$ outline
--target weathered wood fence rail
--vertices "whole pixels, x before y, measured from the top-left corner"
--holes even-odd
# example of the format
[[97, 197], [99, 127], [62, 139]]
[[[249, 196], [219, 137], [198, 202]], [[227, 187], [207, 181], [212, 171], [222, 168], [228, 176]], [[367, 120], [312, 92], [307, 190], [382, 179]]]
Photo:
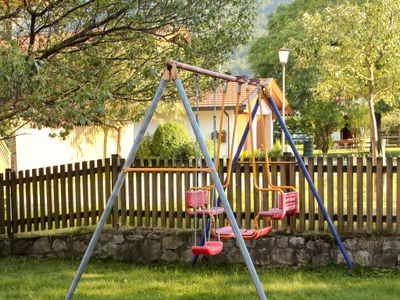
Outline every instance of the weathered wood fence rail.
[[[15, 172], [7, 170], [5, 174], [0, 174], [0, 234], [6, 234], [95, 225], [102, 213], [124, 161], [116, 155], [109, 159]], [[319, 158], [306, 160], [307, 167], [334, 223], [340, 233], [400, 233], [400, 158], [379, 159], [376, 166], [372, 164], [371, 158], [349, 158], [325, 159]], [[118, 201], [114, 207], [108, 223], [114, 226], [131, 226], [188, 228], [193, 227], [194, 222], [185, 212], [185, 191], [194, 185], [196, 174], [179, 172], [158, 172], [129, 172]], [[296, 186], [300, 195], [299, 214], [291, 219], [273, 223], [274, 227], [298, 232], [311, 231], [327, 231], [327, 224], [315, 201], [302, 173], [295, 163], [275, 163], [271, 165], [272, 182], [276, 184]], [[254, 188], [251, 164], [247, 161], [240, 161], [234, 171], [231, 185], [227, 189], [228, 198], [233, 208], [240, 226], [250, 228], [253, 224], [254, 214], [260, 210], [272, 208], [277, 196], [267, 192], [259, 192]], [[150, 167], [194, 167], [194, 160], [145, 160], [135, 162], [135, 166]], [[256, 181], [262, 186], [266, 185], [265, 165], [258, 163]], [[222, 160], [221, 179], [226, 176], [227, 162]], [[205, 184], [211, 182], [206, 174], [199, 174]], [[219, 221], [223, 224], [223, 216]]]

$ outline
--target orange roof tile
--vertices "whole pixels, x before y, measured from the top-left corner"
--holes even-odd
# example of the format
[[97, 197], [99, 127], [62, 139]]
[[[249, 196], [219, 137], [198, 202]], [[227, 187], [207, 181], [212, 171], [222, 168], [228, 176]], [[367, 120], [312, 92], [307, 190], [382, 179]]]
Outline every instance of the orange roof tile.
[[[238, 82], [229, 82], [227, 89], [227, 96], [225, 102], [225, 108], [229, 110], [235, 108], [236, 104], [236, 98], [238, 86]], [[260, 82], [265, 82], [268, 84], [271, 91], [271, 95], [280, 110], [282, 106], [282, 94], [278, 86], [273, 78], [262, 78]], [[207, 110], [214, 108], [214, 91], [208, 91], [200, 94], [199, 101], [199, 109]], [[216, 107], [220, 108], [222, 104], [223, 86], [224, 85], [220, 85], [217, 90], [216, 96]], [[241, 93], [239, 102], [241, 106], [245, 106], [244, 102], [246, 101], [246, 92], [244, 83], [241, 87]], [[286, 99], [285, 106], [287, 114], [291, 115], [293, 114], [293, 110]], [[196, 107], [196, 101], [195, 97], [191, 98], [192, 107]], [[256, 90], [257, 86], [249, 86], [250, 90], [250, 94]]]

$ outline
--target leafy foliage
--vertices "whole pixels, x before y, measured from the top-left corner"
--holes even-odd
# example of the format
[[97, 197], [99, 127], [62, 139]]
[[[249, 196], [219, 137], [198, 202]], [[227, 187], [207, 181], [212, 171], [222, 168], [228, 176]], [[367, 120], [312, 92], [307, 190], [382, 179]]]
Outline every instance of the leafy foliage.
[[353, 101], [348, 103], [345, 107], [345, 111], [346, 115], [345, 118], [347, 127], [351, 133], [353, 137], [354, 144], [359, 146], [362, 150], [364, 146], [363, 140], [365, 141], [369, 133], [369, 125], [368, 106], [365, 101]]
[[334, 99], [338, 96], [348, 99], [366, 98], [369, 107], [370, 131], [373, 158], [375, 160], [380, 150], [378, 139], [378, 129], [375, 114], [375, 102], [380, 101], [391, 103], [395, 102], [400, 91], [399, 84], [400, 72], [397, 66], [400, 62], [398, 54], [400, 47], [400, 37], [398, 33], [400, 29], [400, 1], [378, 0], [380, 1], [349, 1], [329, 7], [321, 12], [313, 14], [305, 14], [303, 18], [305, 31], [313, 38], [293, 43], [294, 47], [302, 52], [299, 64], [305, 67], [311, 65], [317, 68], [320, 79], [317, 85], [312, 89], [317, 96], [326, 99]]
[[286, 5], [293, 0], [259, 0], [257, 4], [257, 17], [254, 22], [252, 39], [246, 44], [235, 48], [228, 62], [224, 63], [222, 69], [232, 74], [238, 74], [245, 75], [249, 77], [253, 77], [254, 76], [247, 58], [251, 47], [254, 42], [254, 39], [257, 39], [265, 34], [265, 21], [272, 15], [276, 8], [282, 5]]
[[[261, 76], [265, 70], [271, 70], [280, 76], [276, 51], [279, 47], [286, 46], [292, 49], [288, 67], [288, 94], [292, 104], [304, 116], [313, 111], [308, 110], [310, 101], [334, 101], [341, 99], [354, 100], [360, 98], [366, 98], [369, 104], [370, 130], [374, 158], [377, 154], [377, 127], [374, 110], [376, 102], [381, 101], [394, 104], [400, 91], [399, 57], [400, 37], [398, 33], [400, 29], [400, 2], [387, 0], [367, 1], [311, 1], [297, 0], [290, 5], [277, 10], [275, 16], [268, 21], [268, 35], [258, 40], [251, 49], [250, 58], [253, 68]], [[318, 133], [314, 131], [314, 137], [318, 138]]]
[[152, 157], [152, 148], [153, 136], [149, 134], [146, 134], [143, 138], [141, 143], [137, 151], [136, 157], [140, 159]]
[[400, 113], [400, 109], [396, 109], [382, 118], [382, 132], [387, 135], [396, 136], [400, 136], [400, 117], [399, 119]]
[[[326, 0], [322, 1], [318, 0], [295, 0], [290, 5], [278, 7], [274, 15], [269, 18], [266, 30], [266, 34], [255, 41], [250, 50], [249, 55], [249, 59], [251, 66], [257, 77], [267, 77], [282, 78], [282, 67], [279, 63], [278, 53], [278, 49], [285, 46], [292, 48], [291, 40], [306, 40], [313, 37], [304, 30], [302, 23], [302, 17], [304, 13], [320, 11], [333, 2]], [[292, 133], [313, 135], [319, 147], [329, 148], [330, 133], [331, 129], [323, 130], [318, 126], [320, 122], [320, 117], [324, 117], [320, 109], [325, 104], [314, 103], [314, 96], [312, 89], [318, 82], [319, 76], [315, 67], [311, 64], [304, 66], [299, 64], [300, 54], [296, 49], [292, 49], [286, 71], [286, 89], [288, 100], [295, 110], [295, 115], [287, 119], [287, 126]], [[281, 131], [280, 126], [274, 126], [274, 137], [280, 137]], [[331, 117], [337, 121], [338, 114]], [[315, 115], [315, 109], [321, 113]], [[321, 134], [326, 134], [322, 139]], [[333, 127], [338, 128], [335, 124]]]
[[[0, 98], [2, 105], [0, 113], [0, 136], [12, 136], [16, 124], [29, 122], [34, 127], [62, 127], [64, 135], [75, 125], [100, 124], [118, 128], [124, 122], [140, 119], [155, 89], [166, 59], [171, 58], [213, 69], [225, 60], [233, 48], [248, 39], [251, 28], [254, 4], [244, 0], [232, 1], [175, 1], [102, 0], [98, 1], [90, 0], [85, 1], [67, 0], [63, 1], [0, 1], [0, 38], [1, 42], [0, 63], [9, 65], [0, 69]], [[173, 95], [170, 90], [166, 97], [173, 101]], [[182, 72], [181, 76], [185, 81], [188, 75]]]
[[160, 124], [154, 133], [153, 138], [151, 149], [153, 154], [162, 158], [183, 157], [187, 157], [187, 144], [190, 143], [190, 138], [188, 133], [184, 125], [180, 123], [174, 122], [165, 122], [167, 123]]
[[[279, 79], [282, 78], [282, 68], [279, 62], [278, 53], [278, 49], [282, 47], [291, 47], [290, 43], [291, 39], [302, 40], [307, 38], [307, 33], [302, 26], [302, 17], [305, 12], [314, 12], [323, 9], [333, 1], [328, 0], [296, 0], [285, 6], [279, 6], [274, 14], [268, 19], [268, 23], [265, 30], [265, 34], [256, 40], [251, 47], [249, 53], [249, 61], [252, 69], [255, 73], [256, 77], [271, 77]], [[300, 111], [302, 103], [312, 98], [312, 94], [310, 88], [314, 86], [318, 79], [318, 75], [312, 66], [308, 66], [304, 69], [298, 65], [299, 54], [295, 51], [291, 51], [286, 74], [287, 96], [290, 104]]]
[[[278, 142], [275, 142], [272, 148], [268, 153], [268, 157], [269, 159], [276, 158], [281, 158], [282, 154], [282, 147], [280, 141], [276, 141]], [[265, 155], [263, 150], [259, 149], [255, 149], [254, 154], [256, 160], [260, 161], [265, 159]], [[251, 159], [252, 154], [251, 151], [247, 150], [241, 153], [240, 158], [243, 159]]]
[[308, 102], [306, 107], [310, 113], [303, 117], [304, 122], [305, 126], [309, 126], [308, 131], [314, 133], [314, 138], [316, 145], [316, 149], [321, 149], [323, 153], [327, 153], [332, 145], [332, 141], [331, 134], [335, 131], [340, 129], [344, 127], [345, 123], [343, 111], [341, 106], [337, 103], [333, 101], [328, 101], [316, 100]]

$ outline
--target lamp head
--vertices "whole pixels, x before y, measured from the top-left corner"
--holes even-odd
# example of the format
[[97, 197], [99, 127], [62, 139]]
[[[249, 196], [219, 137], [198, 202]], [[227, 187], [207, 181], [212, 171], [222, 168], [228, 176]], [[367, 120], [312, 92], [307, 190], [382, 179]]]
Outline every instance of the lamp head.
[[280, 48], [279, 51], [279, 58], [280, 62], [282, 65], [286, 65], [288, 61], [288, 60], [290, 49], [286, 48]]

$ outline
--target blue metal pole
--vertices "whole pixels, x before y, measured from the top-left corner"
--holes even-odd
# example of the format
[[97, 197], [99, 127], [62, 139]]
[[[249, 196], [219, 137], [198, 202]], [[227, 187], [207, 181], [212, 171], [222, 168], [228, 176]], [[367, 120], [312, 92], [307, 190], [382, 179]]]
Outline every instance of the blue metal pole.
[[314, 184], [300, 155], [286, 126], [283, 121], [282, 117], [274, 101], [270, 95], [269, 102], [274, 111], [275, 114], [281, 126], [297, 160], [304, 175], [307, 180], [309, 185], [320, 208], [336, 241], [346, 261], [349, 268], [352, 269], [353, 265], [351, 260], [347, 253], [342, 242], [324, 205], [317, 190], [316, 189]]
[[187, 115], [192, 127], [207, 165], [212, 170], [211, 175], [212, 179], [224, 206], [227, 215], [231, 223], [233, 231], [236, 237], [237, 242], [241, 251], [247, 267], [257, 291], [259, 299], [267, 299], [263, 289], [245, 243], [241, 234], [233, 212], [230, 206], [214, 164], [209, 154], [197, 123], [189, 101], [180, 79], [176, 79], [175, 82]]
[[[233, 159], [231, 172], [233, 173], [233, 171], [236, 167], [239, 158], [243, 147], [249, 132], [249, 124], [247, 124], [244, 131], [239, 144], [236, 151], [235, 155]], [[199, 246], [203, 246], [205, 242], [205, 236], [207, 236], [209, 231], [211, 227], [211, 222], [209, 219], [206, 225], [205, 232], [206, 235], [203, 234], [201, 239], [198, 244]], [[259, 106], [259, 102], [257, 100], [253, 108], [252, 115], [252, 119], [254, 119], [256, 115]], [[199, 255], [193, 255], [192, 258], [192, 264], [195, 265], [198, 259]], [[220, 206], [221, 202], [221, 198], [219, 197], [218, 196], [217, 202], [217, 206]], [[250, 97], [251, 100], [254, 96], [255, 91]], [[224, 186], [225, 184], [227, 179], [224, 180]]]
[[[117, 181], [109, 198], [104, 211], [100, 218], [93, 235], [86, 250], [78, 269], [74, 279], [73, 280], [65, 299], [68, 300], [72, 299], [77, 286], [93, 252], [108, 217], [117, 198], [126, 176], [126, 172], [120, 172]], [[162, 79], [148, 111], [141, 126], [137, 136], [124, 164], [123, 168], [130, 167], [132, 163], [144, 135], [151, 120], [158, 103], [168, 82], [168, 81]]]

